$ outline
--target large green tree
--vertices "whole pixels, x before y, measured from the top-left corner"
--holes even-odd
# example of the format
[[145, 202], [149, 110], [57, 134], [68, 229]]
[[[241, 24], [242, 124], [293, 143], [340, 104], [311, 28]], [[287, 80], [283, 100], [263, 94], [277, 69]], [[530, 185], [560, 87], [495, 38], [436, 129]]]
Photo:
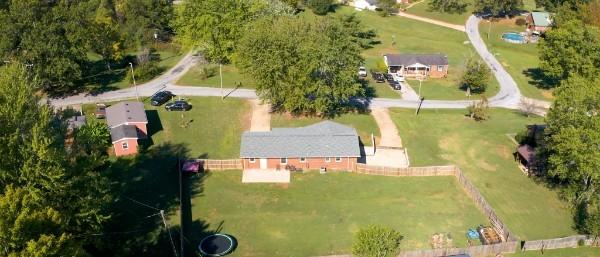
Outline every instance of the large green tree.
[[[96, 233], [101, 231], [103, 222], [108, 218], [105, 208], [110, 201], [107, 181], [99, 171], [106, 161], [106, 144], [98, 143], [107, 140], [106, 134], [87, 133], [84, 126], [82, 134], [75, 132], [75, 140], [71, 148], [65, 145], [66, 130], [63, 115], [54, 113], [48, 106], [40, 104], [40, 100], [35, 94], [39, 84], [23, 65], [14, 64], [0, 68], [0, 137], [0, 154], [4, 157], [0, 161], [0, 205], [3, 210], [0, 214], [0, 249], [4, 256], [76, 256], [84, 254], [84, 245], [91, 243], [87, 238], [75, 238], [82, 234]], [[95, 147], [89, 147], [92, 141]]]
[[350, 98], [363, 94], [363, 89], [357, 78], [357, 69], [363, 61], [359, 46], [338, 20], [325, 17], [320, 17], [310, 20], [299, 17], [264, 18], [252, 24], [241, 39], [237, 48], [236, 65], [244, 72], [257, 81], [257, 93], [262, 99], [271, 103], [275, 108], [296, 113], [314, 113], [322, 115], [330, 115], [338, 111], [349, 102]]
[[488, 66], [483, 62], [477, 58], [470, 58], [466, 64], [465, 71], [462, 78], [461, 83], [461, 87], [465, 89], [469, 89], [473, 93], [484, 93], [490, 81], [491, 76], [491, 72]]
[[470, 5], [469, 4], [463, 0], [433, 0], [429, 2], [428, 6], [429, 10], [447, 13], [462, 13], [466, 12], [466, 8]]
[[[589, 220], [589, 225], [593, 224], [597, 230], [598, 217], [589, 214], [598, 215], [600, 204], [600, 152], [597, 148], [600, 144], [600, 78], [592, 79], [575, 76], [565, 80], [555, 92], [556, 99], [547, 116], [547, 136], [544, 148], [547, 155], [548, 171], [549, 175], [557, 178], [562, 182], [565, 195], [579, 210], [580, 216], [587, 216], [596, 217]], [[584, 227], [588, 221], [584, 220]]]
[[517, 11], [521, 10], [523, 7], [523, 0], [476, 0], [474, 4], [475, 10], [477, 12], [486, 13], [490, 13], [495, 16], [504, 15], [508, 15], [512, 14]]
[[557, 82], [566, 79], [571, 76], [576, 75], [586, 77], [594, 76], [600, 72], [600, 30], [596, 27], [585, 25], [581, 20], [570, 20], [558, 27], [547, 32], [545, 38], [539, 43], [540, 55], [540, 67], [548, 78]]

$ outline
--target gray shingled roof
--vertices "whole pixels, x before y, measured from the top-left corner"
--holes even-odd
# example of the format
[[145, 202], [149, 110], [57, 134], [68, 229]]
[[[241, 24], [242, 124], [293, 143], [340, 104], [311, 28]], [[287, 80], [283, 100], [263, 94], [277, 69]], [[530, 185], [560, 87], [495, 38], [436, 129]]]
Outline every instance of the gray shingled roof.
[[360, 157], [360, 149], [358, 136], [355, 129], [341, 124], [330, 121], [325, 121], [305, 127], [295, 128], [275, 128], [271, 131], [267, 132], [243, 132], [240, 153], [241, 158], [277, 158], [312, 157]]
[[419, 63], [425, 65], [448, 65], [448, 59], [446, 55], [438, 54], [386, 54], [387, 62], [388, 66], [408, 66], [413, 65]]
[[107, 123], [109, 127], [113, 127], [130, 122], [143, 122], [147, 123], [147, 118], [144, 107], [143, 103], [139, 102], [122, 102], [106, 108], [106, 115]]
[[122, 125], [120, 126], [114, 127], [110, 129], [111, 139], [113, 143], [119, 140], [126, 138], [138, 138], [138, 136], [137, 129], [135, 125]]

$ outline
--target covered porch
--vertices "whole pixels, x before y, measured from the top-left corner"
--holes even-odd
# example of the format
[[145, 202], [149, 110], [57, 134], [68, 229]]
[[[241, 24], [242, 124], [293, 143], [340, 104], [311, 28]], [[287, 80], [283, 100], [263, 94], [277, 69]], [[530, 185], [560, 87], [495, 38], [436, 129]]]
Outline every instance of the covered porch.
[[423, 77], [427, 77], [429, 74], [430, 69], [429, 66], [424, 65], [420, 64], [413, 64], [415, 65], [405, 66], [390, 66], [388, 69], [388, 73], [392, 74], [396, 74], [400, 76], [409, 77], [416, 77], [414, 78]]
[[290, 183], [290, 177], [291, 179], [290, 171], [285, 169], [244, 169], [242, 176], [242, 183]]

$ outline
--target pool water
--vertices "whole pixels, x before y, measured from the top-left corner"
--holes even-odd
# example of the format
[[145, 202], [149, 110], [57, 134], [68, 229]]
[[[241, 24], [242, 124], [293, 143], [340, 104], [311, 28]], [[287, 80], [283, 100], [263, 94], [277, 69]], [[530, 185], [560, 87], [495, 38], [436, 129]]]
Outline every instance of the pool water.
[[503, 33], [502, 37], [504, 40], [513, 43], [525, 43], [525, 37], [521, 35], [518, 33], [513, 32]]

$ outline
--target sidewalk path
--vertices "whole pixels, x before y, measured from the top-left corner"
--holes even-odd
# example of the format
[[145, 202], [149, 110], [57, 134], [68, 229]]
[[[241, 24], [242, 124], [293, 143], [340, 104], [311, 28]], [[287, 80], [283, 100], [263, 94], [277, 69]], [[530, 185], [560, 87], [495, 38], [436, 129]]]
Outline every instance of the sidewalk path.
[[402, 141], [400, 137], [397, 129], [390, 116], [389, 112], [387, 108], [371, 108], [371, 114], [374, 118], [379, 128], [381, 136], [380, 143], [378, 143], [382, 146], [395, 147], [402, 147]]
[[252, 111], [251, 124], [250, 131], [270, 131], [271, 127], [270, 126], [271, 117], [270, 110], [270, 105], [266, 104], [261, 104], [261, 101], [257, 99], [250, 100], [252, 107]]
[[441, 21], [423, 17], [411, 14], [401, 11], [396, 14], [399, 16], [407, 18], [424, 22], [436, 25], [441, 26], [460, 31], [464, 32], [466, 31], [464, 26], [460, 25], [453, 24], [446, 22]]

